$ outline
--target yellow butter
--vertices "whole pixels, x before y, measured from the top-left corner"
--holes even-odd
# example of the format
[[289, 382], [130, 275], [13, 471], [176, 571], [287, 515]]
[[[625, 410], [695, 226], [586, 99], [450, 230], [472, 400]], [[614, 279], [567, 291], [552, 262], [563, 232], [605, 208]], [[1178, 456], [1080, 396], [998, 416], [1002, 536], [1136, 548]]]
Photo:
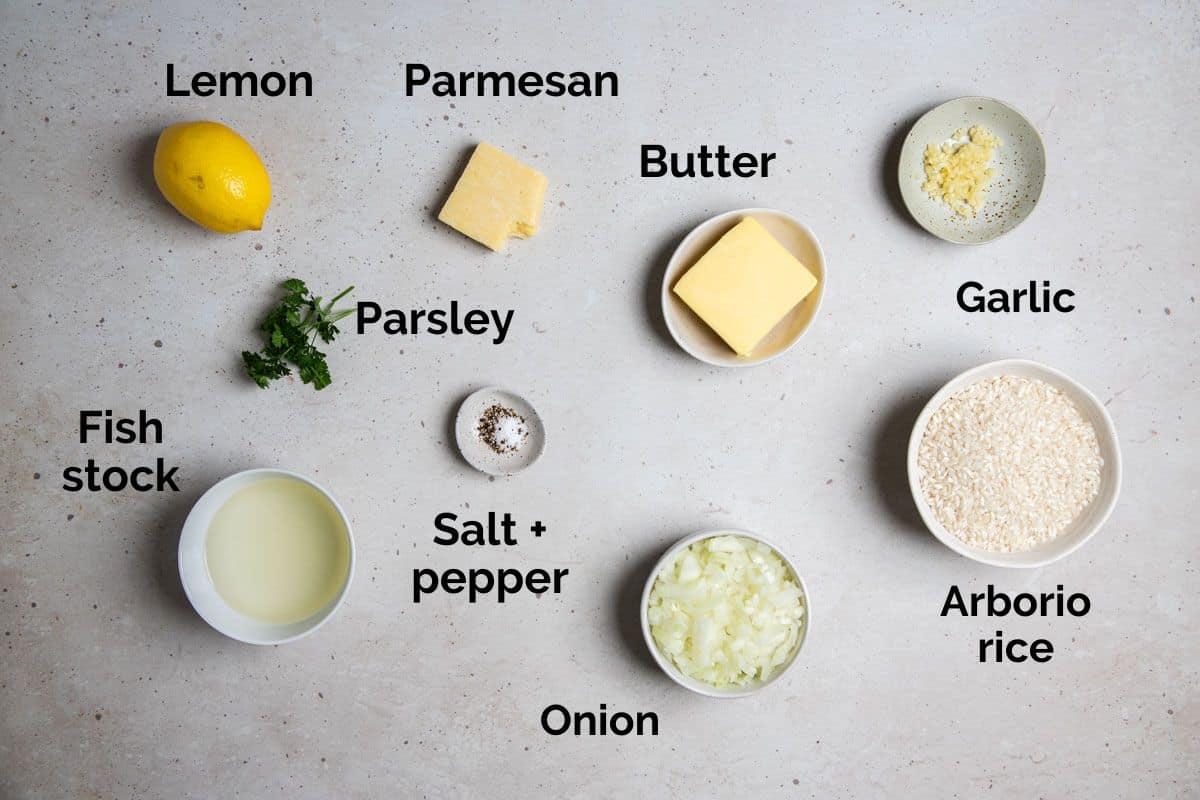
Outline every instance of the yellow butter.
[[816, 288], [817, 280], [807, 268], [775, 239], [761, 224], [751, 218], [745, 218], [726, 234], [695, 263], [674, 286], [674, 292], [739, 355], [748, 356], [771, 329]]
[[536, 233], [547, 183], [545, 176], [487, 143], [482, 141], [474, 151], [466, 167], [438, 216], [439, 220], [496, 252], [503, 249], [509, 237], [528, 238]]

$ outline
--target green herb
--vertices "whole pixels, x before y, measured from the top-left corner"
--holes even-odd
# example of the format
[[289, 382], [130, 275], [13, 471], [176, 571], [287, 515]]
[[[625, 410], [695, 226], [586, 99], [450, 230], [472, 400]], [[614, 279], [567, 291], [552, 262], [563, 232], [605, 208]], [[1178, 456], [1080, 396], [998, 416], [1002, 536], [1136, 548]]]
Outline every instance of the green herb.
[[324, 353], [315, 346], [317, 338], [326, 343], [331, 342], [339, 331], [335, 323], [355, 312], [352, 308], [334, 311], [333, 306], [354, 289], [352, 285], [322, 306], [322, 297], [313, 297], [303, 281], [293, 278], [283, 282], [282, 287], [286, 292], [278, 306], [267, 315], [259, 329], [266, 335], [266, 343], [259, 353], [243, 351], [242, 356], [247, 374], [260, 387], [267, 388], [271, 381], [290, 374], [288, 361], [296, 366], [302, 382], [311, 383], [316, 390], [324, 389], [332, 381]]

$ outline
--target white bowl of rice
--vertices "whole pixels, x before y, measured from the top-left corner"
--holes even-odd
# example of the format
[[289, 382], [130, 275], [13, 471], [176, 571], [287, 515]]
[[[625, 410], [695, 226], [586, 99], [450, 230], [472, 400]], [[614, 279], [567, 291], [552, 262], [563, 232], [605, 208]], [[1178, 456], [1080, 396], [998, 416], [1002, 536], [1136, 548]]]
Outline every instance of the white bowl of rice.
[[1117, 502], [1122, 474], [1120, 450], [1114, 426], [1106, 409], [1085, 387], [1059, 371], [1031, 360], [1009, 359], [987, 363], [956, 376], [935, 394], [917, 418], [909, 443], [906, 466], [913, 498], [926, 527], [947, 547], [971, 559], [994, 566], [1024, 568], [1045, 566], [1077, 550], [1103, 526]]

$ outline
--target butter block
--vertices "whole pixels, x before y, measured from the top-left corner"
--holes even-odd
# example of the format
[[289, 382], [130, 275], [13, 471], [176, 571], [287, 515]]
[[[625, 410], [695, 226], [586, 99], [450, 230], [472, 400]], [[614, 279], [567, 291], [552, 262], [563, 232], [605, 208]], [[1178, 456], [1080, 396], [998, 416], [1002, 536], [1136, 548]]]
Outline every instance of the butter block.
[[685, 303], [739, 355], [748, 357], [768, 332], [813, 291], [818, 282], [814, 275], [759, 223], [748, 216], [725, 234], [675, 284], [673, 291]]
[[528, 238], [536, 233], [547, 183], [545, 176], [486, 142], [481, 142], [476, 148], [440, 213], [438, 219], [494, 251], [502, 251], [509, 237]]

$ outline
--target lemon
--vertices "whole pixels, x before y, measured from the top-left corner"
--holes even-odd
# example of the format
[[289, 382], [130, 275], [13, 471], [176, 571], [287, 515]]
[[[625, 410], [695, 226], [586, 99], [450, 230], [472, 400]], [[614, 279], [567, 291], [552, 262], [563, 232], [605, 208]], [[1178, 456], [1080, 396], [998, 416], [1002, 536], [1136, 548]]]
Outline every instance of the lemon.
[[155, 151], [153, 168], [156, 184], [168, 202], [187, 218], [213, 231], [231, 233], [247, 230], [260, 230], [271, 199], [270, 179], [263, 164], [251, 146], [231, 128], [216, 122], [202, 121], [170, 125], [160, 134]]

